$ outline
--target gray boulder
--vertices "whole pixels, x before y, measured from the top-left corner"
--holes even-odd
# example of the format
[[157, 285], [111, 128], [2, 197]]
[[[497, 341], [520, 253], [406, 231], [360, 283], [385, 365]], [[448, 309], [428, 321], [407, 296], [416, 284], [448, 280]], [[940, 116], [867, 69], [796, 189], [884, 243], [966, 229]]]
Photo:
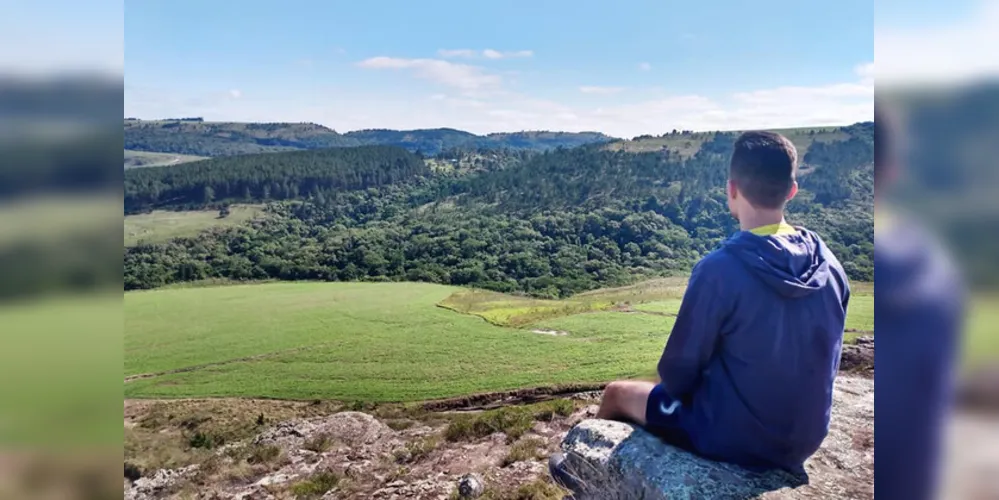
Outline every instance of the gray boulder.
[[476, 498], [482, 495], [484, 490], [484, 484], [482, 478], [478, 474], [472, 473], [473, 474], [468, 474], [460, 478], [457, 489], [459, 498], [464, 499], [469, 499]]
[[574, 427], [562, 441], [562, 450], [566, 454], [568, 468], [586, 484], [586, 491], [577, 494], [576, 499], [628, 500], [649, 499], [824, 499], [837, 500], [873, 498], [874, 457], [873, 426], [874, 384], [870, 379], [840, 377], [837, 381], [830, 432], [822, 447], [806, 464], [807, 479], [782, 472], [754, 473], [733, 465], [707, 460], [668, 445], [641, 429], [624, 423], [593, 419], [584, 420]]

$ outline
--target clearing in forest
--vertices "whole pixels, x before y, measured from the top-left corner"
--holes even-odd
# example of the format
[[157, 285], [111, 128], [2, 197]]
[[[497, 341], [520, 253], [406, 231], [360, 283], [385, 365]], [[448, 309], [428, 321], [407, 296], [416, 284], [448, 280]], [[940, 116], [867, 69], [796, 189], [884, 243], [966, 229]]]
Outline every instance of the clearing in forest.
[[215, 227], [229, 227], [239, 225], [263, 214], [263, 207], [259, 205], [232, 205], [230, 209], [230, 214], [226, 217], [220, 218], [219, 210], [173, 211], [155, 211], [148, 213], [124, 216], [124, 247], [134, 246], [140, 243], [162, 243], [174, 238], [196, 236], [204, 230]]

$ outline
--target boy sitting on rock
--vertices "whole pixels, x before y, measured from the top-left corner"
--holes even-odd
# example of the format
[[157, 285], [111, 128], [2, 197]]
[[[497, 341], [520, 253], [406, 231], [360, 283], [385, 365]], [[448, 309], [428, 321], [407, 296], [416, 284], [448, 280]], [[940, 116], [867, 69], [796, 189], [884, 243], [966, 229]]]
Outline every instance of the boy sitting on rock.
[[[789, 225], [782, 216], [786, 204], [796, 193], [797, 152], [790, 140], [772, 132], [746, 132], [737, 139], [731, 160], [727, 190], [729, 208], [742, 229], [701, 260], [693, 270], [672, 331], [658, 365], [659, 383], [620, 380], [607, 386], [596, 418], [633, 422], [674, 445], [704, 457], [759, 470], [780, 469], [804, 475], [804, 461], [816, 451], [828, 433], [834, 379], [838, 371], [845, 317], [850, 291], [844, 269], [816, 233]], [[565, 457], [559, 453], [549, 461], [554, 479], [573, 490], [571, 471], [565, 471]]]

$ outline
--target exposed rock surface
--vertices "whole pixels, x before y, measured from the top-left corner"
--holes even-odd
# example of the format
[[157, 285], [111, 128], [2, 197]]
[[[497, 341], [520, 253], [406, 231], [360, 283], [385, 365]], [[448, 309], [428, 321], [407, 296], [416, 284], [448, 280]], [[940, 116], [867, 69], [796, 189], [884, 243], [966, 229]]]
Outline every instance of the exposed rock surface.
[[843, 344], [841, 355], [840, 369], [843, 373], [873, 376], [875, 355], [874, 352], [874, 336], [864, 336], [856, 339], [853, 344]]
[[390, 435], [394, 432], [369, 414], [349, 411], [334, 414], [330, 416], [310, 419], [299, 419], [282, 422], [264, 432], [256, 438], [255, 443], [260, 444], [275, 444], [285, 448], [300, 447], [304, 444], [306, 440], [324, 434], [332, 440], [354, 446], [370, 444]]
[[782, 472], [754, 473], [733, 465], [709, 461], [670, 446], [639, 428], [623, 423], [592, 419], [582, 421], [567, 434], [562, 443], [563, 450], [568, 456], [574, 472], [586, 482], [588, 489], [580, 498], [605, 499], [623, 498], [664, 499], [856, 499], [873, 498], [874, 450], [873, 434], [874, 382], [870, 379], [841, 377], [837, 379], [830, 432], [819, 451], [806, 463], [808, 483], [804, 484], [800, 478]]
[[176, 483], [194, 472], [198, 468], [195, 466], [191, 466], [183, 468], [172, 470], [165, 469], [157, 470], [152, 476], [139, 478], [125, 489], [123, 498], [126, 500], [146, 500], [160, 497], [166, 491]]
[[[584, 443], [598, 465], [620, 459], [625, 454], [613, 452], [626, 440], [635, 451], [643, 440], [659, 454], [675, 453], [674, 457], [644, 456], [646, 469], [659, 463], [665, 479], [682, 488], [677, 498], [726, 498], [715, 493], [753, 491], [745, 484], [757, 484], [756, 489], [779, 488], [761, 498], [820, 499], [871, 498], [873, 486], [873, 381], [842, 376], [838, 380], [831, 432], [824, 446], [808, 464], [812, 484], [793, 489], [783, 484], [766, 483], [785, 478], [748, 478], [756, 483], [743, 483], [745, 471], [709, 462], [698, 463], [696, 458], [671, 451], [652, 437], [623, 425], [593, 420], [600, 392], [573, 394], [577, 406], [573, 414], [537, 420], [521, 440], [533, 439], [540, 443], [536, 454], [511, 463], [507, 460], [514, 443], [502, 432], [452, 442], [442, 438], [448, 421], [431, 415], [425, 420], [415, 419], [405, 426], [396, 425], [405, 415], [384, 416], [393, 429], [371, 414], [344, 412], [274, 422], [255, 436], [214, 449], [209, 460], [200, 459], [201, 466], [148, 472], [134, 483], [126, 479], [124, 499], [137, 500], [168, 498], [271, 500], [296, 497], [295, 489], [329, 473], [340, 479], [334, 483], [322, 483], [309, 493], [313, 498], [349, 500], [431, 499], [444, 500], [457, 496], [465, 483], [470, 493], [476, 490], [470, 477], [476, 477], [483, 487], [482, 497], [515, 498], [518, 487], [548, 477], [546, 459], [563, 441]], [[248, 458], [248, 453], [278, 447], [281, 453], [268, 455], [263, 462]], [[697, 493], [711, 482], [722, 486], [708, 493]], [[688, 476], [678, 478], [675, 471], [687, 465]], [[614, 496], [601, 495], [596, 498], [614, 500]]]

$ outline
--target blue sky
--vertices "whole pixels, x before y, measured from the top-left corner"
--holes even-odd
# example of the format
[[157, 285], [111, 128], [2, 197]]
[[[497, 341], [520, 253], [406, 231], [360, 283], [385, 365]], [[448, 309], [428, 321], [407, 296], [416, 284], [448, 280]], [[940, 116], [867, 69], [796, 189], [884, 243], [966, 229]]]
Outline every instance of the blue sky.
[[895, 0], [822, 2], [815, 0], [715, 0], [708, 5], [671, 0], [629, 1], [508, 0], [503, 2], [290, 0], [284, 2], [192, 0], [0, 0], [0, 74], [94, 68], [125, 77], [124, 114], [148, 118], [197, 115], [218, 120], [314, 121], [343, 131], [371, 127], [410, 128], [447, 126], [479, 132], [530, 129], [599, 130], [623, 137], [678, 129], [728, 129], [852, 122], [871, 118], [876, 53], [878, 87], [921, 81], [937, 83], [999, 77], [999, 61], [985, 49], [999, 45], [999, 2], [992, 0]]
[[707, 129], [845, 123], [869, 118], [873, 83], [863, 68], [874, 61], [873, 8], [871, 0], [828, 2], [773, 0], [764, 3], [729, 0], [711, 2], [546, 0], [490, 2], [440, 0], [367, 2], [289, 0], [285, 2], [177, 0], [139, 0], [125, 3], [125, 114], [142, 118], [195, 115], [215, 120], [315, 121], [343, 131], [364, 128], [455, 127], [477, 132], [530, 129], [597, 130], [622, 137], [679, 128]]

